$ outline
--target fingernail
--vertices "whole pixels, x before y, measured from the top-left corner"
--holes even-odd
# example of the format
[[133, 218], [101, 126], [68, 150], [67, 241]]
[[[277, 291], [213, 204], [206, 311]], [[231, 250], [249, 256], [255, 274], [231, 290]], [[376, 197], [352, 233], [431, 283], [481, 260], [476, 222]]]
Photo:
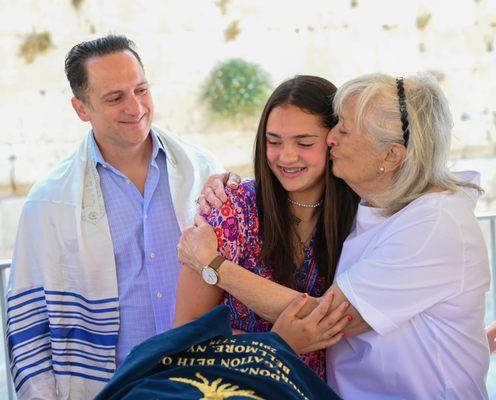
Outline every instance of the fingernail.
[[334, 295], [334, 291], [331, 290], [329, 293], [330, 296], [333, 296]]
[[303, 293], [302, 292], [301, 297], [305, 299], [306, 297], [307, 299], [308, 295], [307, 293]]
[[345, 332], [342, 332], [341, 337], [341, 338], [346, 336]]
[[350, 315], [348, 315], [347, 318], [348, 321], [352, 321], [353, 319], [354, 318]]

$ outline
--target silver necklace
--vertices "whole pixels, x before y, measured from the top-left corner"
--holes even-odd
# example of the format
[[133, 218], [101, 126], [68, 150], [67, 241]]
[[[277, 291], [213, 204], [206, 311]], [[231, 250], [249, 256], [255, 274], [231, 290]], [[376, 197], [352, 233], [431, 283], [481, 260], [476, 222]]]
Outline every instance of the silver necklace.
[[292, 204], [303, 208], [316, 208], [321, 206], [323, 201], [321, 200], [318, 202], [314, 204], [306, 204], [295, 201], [289, 198], [288, 197], [288, 201]]

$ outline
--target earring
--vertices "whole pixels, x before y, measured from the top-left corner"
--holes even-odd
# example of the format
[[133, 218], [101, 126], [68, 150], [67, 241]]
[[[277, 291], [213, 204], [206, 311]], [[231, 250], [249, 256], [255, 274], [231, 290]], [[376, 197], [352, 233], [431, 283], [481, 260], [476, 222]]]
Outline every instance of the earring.
[[381, 175], [385, 173], [385, 167], [383, 166], [382, 165], [379, 169], [379, 171]]

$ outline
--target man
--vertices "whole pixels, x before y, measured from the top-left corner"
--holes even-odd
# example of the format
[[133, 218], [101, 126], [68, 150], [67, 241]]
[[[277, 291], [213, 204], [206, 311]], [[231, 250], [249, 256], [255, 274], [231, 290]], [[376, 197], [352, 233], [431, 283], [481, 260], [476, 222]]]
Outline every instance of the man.
[[153, 102], [140, 58], [133, 48], [133, 43], [125, 37], [111, 35], [74, 46], [66, 57], [65, 70], [74, 95], [72, 105], [80, 119], [91, 124], [92, 130], [84, 137], [75, 153], [62, 162], [48, 177], [35, 185], [29, 194], [20, 219], [8, 295], [8, 339], [13, 377], [19, 399], [89, 399], [96, 395], [135, 345], [154, 335], [168, 330], [172, 324], [177, 276], [180, 268], [176, 247], [181, 229], [191, 223], [196, 209], [194, 201], [205, 179], [219, 169], [211, 158], [174, 136], [152, 127]]

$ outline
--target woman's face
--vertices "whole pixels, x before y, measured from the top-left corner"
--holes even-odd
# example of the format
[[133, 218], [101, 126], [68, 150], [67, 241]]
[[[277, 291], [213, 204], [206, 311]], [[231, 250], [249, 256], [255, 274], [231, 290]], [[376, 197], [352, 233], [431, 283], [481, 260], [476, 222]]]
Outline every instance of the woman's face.
[[335, 176], [341, 178], [351, 187], [355, 190], [364, 188], [368, 190], [373, 187], [381, 177], [381, 169], [384, 158], [384, 151], [379, 150], [373, 143], [371, 135], [363, 131], [359, 131], [355, 124], [356, 112], [355, 114], [356, 100], [352, 98], [344, 103], [338, 124], [330, 131], [326, 141], [330, 148], [330, 157], [332, 161], [332, 171]]
[[266, 154], [269, 166], [274, 174], [293, 199], [303, 201], [315, 202], [319, 200], [324, 186], [324, 178], [327, 159], [327, 148], [326, 139], [329, 129], [323, 126], [320, 117], [305, 111], [295, 106], [287, 104], [275, 107], [270, 113], [267, 121], [266, 132]]

